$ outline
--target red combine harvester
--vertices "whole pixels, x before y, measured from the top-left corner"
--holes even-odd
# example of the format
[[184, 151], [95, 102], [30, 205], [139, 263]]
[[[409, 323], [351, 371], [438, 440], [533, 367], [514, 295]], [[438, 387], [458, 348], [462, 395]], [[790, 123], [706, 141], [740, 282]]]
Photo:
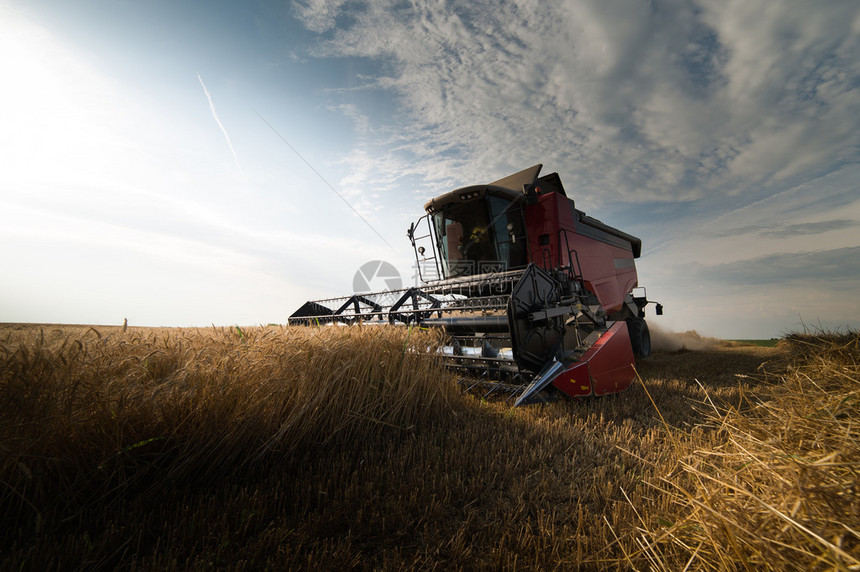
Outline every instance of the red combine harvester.
[[[408, 230], [424, 286], [308, 302], [288, 318], [290, 324], [358, 323], [399, 323], [444, 328], [448, 341], [441, 351], [450, 365], [468, 371], [475, 385], [488, 385], [490, 393], [503, 390], [517, 397], [516, 406], [543, 400], [556, 391], [572, 397], [603, 395], [625, 390], [634, 380], [634, 358], [650, 355], [650, 336], [644, 317], [648, 300], [638, 282], [634, 259], [640, 256], [641, 240], [585, 215], [566, 194], [557, 172], [540, 177], [541, 164], [489, 184], [463, 187], [437, 197], [425, 205], [426, 214]], [[662, 315], [662, 305], [656, 304], [656, 314]]]

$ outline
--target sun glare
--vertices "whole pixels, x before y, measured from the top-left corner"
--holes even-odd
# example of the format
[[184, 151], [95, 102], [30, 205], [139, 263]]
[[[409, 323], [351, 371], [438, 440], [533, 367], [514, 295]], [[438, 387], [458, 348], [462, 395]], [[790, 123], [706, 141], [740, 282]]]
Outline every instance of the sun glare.
[[0, 53], [8, 55], [0, 59], [0, 73], [6, 87], [0, 93], [0, 114], [4, 127], [0, 145], [0, 153], [4, 159], [4, 180], [18, 192], [34, 192], [33, 185], [49, 188], [53, 184], [73, 185], [99, 183], [117, 162], [118, 137], [115, 130], [122, 117], [116, 110], [117, 89], [72, 50], [66, 47], [46, 30], [33, 24], [9, 9], [0, 8], [4, 11], [5, 29], [0, 36]]

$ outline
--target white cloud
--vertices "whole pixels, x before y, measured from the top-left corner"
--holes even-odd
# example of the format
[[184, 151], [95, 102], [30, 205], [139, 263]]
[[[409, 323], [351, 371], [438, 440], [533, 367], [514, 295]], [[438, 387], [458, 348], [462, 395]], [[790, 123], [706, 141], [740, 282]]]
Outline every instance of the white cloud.
[[[386, 62], [387, 75], [377, 77], [377, 85], [397, 93], [407, 125], [391, 141], [391, 152], [402, 159], [399, 167], [433, 181], [448, 178], [471, 182], [492, 178], [537, 161], [550, 165], [585, 194], [625, 200], [688, 200], [704, 197], [710, 189], [723, 191], [771, 183], [812, 171], [816, 176], [843, 162], [857, 160], [860, 141], [860, 44], [854, 31], [859, 7], [851, 2], [803, 3], [740, 2], [697, 6], [686, 2], [569, 2], [559, 7], [528, 2], [376, 2], [360, 5], [320, 0], [301, 4], [298, 12], [310, 29], [327, 32], [317, 50], [317, 56], [360, 56]], [[336, 16], [342, 16], [348, 27], [335, 28]]]
[[338, 12], [343, 5], [347, 3], [347, 0], [300, 0], [294, 3], [294, 10], [303, 20], [308, 29], [318, 32], [324, 32], [335, 26], [335, 19]]

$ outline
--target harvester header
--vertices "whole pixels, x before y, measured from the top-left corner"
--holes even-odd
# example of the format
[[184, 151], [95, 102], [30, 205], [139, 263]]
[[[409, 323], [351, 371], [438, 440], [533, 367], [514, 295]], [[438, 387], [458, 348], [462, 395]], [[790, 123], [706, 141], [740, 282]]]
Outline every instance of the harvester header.
[[[441, 350], [450, 365], [467, 371], [476, 384], [489, 385], [489, 392], [510, 391], [520, 405], [544, 399], [549, 394], [558, 392], [575, 397], [613, 393], [626, 389], [634, 378], [634, 356], [647, 357], [650, 353], [650, 335], [644, 317], [648, 300], [639, 284], [634, 260], [640, 256], [642, 240], [585, 215], [569, 198], [557, 173], [540, 176], [541, 164], [488, 184], [461, 187], [426, 202], [425, 213], [406, 233], [413, 246], [422, 287], [307, 302], [289, 318], [289, 324], [307, 324], [372, 322], [414, 324], [445, 329], [448, 342]], [[657, 315], [662, 314], [662, 306], [657, 304]]]

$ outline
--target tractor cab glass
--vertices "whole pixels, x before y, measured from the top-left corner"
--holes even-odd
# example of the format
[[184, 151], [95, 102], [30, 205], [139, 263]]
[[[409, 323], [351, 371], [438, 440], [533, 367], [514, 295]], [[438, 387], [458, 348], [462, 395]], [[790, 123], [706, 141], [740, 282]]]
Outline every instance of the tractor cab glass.
[[526, 244], [522, 213], [518, 205], [507, 198], [488, 194], [479, 199], [460, 202], [450, 202], [432, 215], [443, 271], [446, 277], [467, 276], [524, 267], [526, 263]]

